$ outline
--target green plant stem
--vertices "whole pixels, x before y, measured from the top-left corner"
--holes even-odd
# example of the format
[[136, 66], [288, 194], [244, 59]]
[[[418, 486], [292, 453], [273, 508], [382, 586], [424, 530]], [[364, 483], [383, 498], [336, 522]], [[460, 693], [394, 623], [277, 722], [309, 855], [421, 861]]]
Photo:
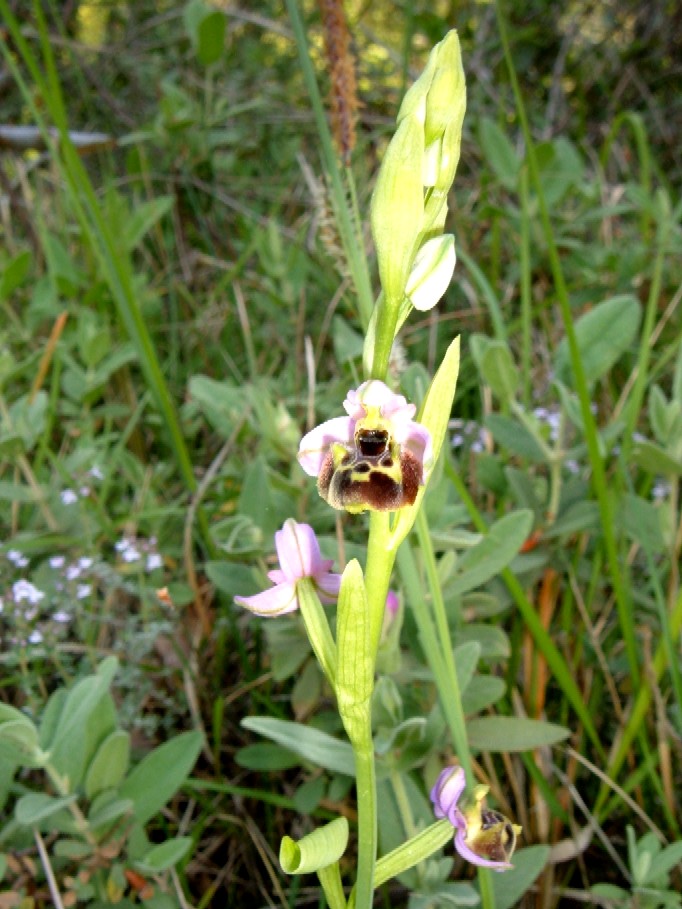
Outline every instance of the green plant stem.
[[371, 909], [373, 902], [377, 841], [377, 799], [375, 765], [371, 726], [371, 715], [368, 710], [368, 718], [365, 741], [361, 744], [353, 744], [356, 769], [356, 791], [358, 815], [358, 857], [356, 887], [356, 909]]
[[620, 565], [620, 554], [615, 532], [612, 500], [610, 495], [594, 417], [591, 410], [591, 399], [573, 322], [570, 301], [552, 225], [543, 190], [537, 156], [522, 95], [514, 67], [501, 0], [495, 0], [498, 28], [525, 143], [530, 177], [537, 196], [539, 211], [557, 298], [562, 316], [568, 345], [572, 372], [578, 396], [592, 471], [592, 485], [598, 501], [610, 575], [614, 590], [621, 633], [624, 641], [629, 670], [635, 687], [639, 685], [640, 673], [631, 603]]
[[317, 871], [318, 878], [323, 889], [329, 908], [330, 909], [345, 909], [346, 905], [346, 901], [341, 879], [338, 862], [334, 862], [333, 864]]
[[370, 512], [370, 521], [367, 560], [365, 572], [365, 585], [367, 593], [370, 622], [370, 652], [373, 662], [375, 662], [380, 639], [386, 601], [396, 553], [389, 545], [390, 535], [390, 517], [388, 512]]
[[[469, 786], [474, 785], [464, 712], [462, 708], [461, 694], [452, 645], [446, 610], [438, 577], [436, 561], [425, 511], [421, 508], [414, 523], [425, 567], [431, 599], [431, 611], [434, 617], [436, 632], [435, 644], [440, 651], [445, 674], [436, 677], [442, 705], [449, 701], [449, 717], [448, 722], [454, 745], [460, 762], [464, 768]], [[431, 665], [431, 654], [427, 651], [427, 658]], [[430, 638], [429, 652], [434, 640]]]
[[520, 183], [519, 187], [521, 207], [520, 218], [520, 286], [521, 308], [521, 332], [522, 350], [521, 355], [523, 391], [523, 402], [526, 408], [530, 408], [531, 402], [532, 377], [531, 372], [531, 335], [532, 313], [531, 272], [530, 241], [530, 227], [528, 173], [524, 166], [520, 173]]
[[399, 305], [389, 304], [383, 292], [377, 303], [376, 333], [370, 378], [385, 380], [388, 370], [399, 314]]
[[300, 609], [305, 625], [307, 634], [317, 659], [334, 691], [336, 687], [337, 663], [337, 648], [323, 608], [310, 578], [304, 578], [297, 583], [297, 592]]

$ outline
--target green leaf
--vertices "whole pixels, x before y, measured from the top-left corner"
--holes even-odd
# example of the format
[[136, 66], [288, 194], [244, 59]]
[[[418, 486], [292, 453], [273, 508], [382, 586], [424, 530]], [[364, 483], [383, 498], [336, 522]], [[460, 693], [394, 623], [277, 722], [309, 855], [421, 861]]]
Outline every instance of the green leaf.
[[66, 777], [68, 786], [72, 790], [77, 786], [82, 778], [87, 747], [88, 721], [107, 693], [119, 663], [115, 657], [109, 657], [102, 662], [95, 673], [80, 680], [67, 692], [54, 733], [54, 737], [49, 745], [50, 763], [59, 773]]
[[481, 149], [489, 165], [503, 185], [508, 189], [516, 189], [521, 162], [507, 136], [494, 121], [486, 117], [482, 117], [479, 123], [478, 137]]
[[188, 389], [190, 397], [199, 407], [214, 429], [227, 439], [233, 433], [236, 423], [244, 414], [244, 389], [232, 385], [225, 381], [217, 381], [202, 375], [192, 376], [189, 382]]
[[338, 650], [336, 684], [336, 692], [338, 707], [344, 726], [351, 742], [363, 742], [367, 733], [374, 672], [373, 660], [371, 655], [369, 617], [363, 573], [358, 561], [354, 559], [346, 565], [342, 578], [337, 607], [337, 646]]
[[190, 731], [176, 737], [156, 748], [138, 764], [120, 786], [119, 794], [122, 799], [130, 798], [133, 802], [135, 818], [139, 824], [143, 825], [159, 812], [186, 780], [196, 761], [202, 746], [202, 735], [196, 731]]
[[99, 793], [95, 796], [90, 807], [88, 818], [89, 825], [96, 832], [102, 827], [109, 826], [121, 817], [133, 814], [133, 802], [129, 799], [118, 799], [116, 792], [112, 790], [107, 790]]
[[0, 279], [0, 300], [6, 300], [14, 291], [18, 287], [23, 283], [28, 276], [32, 259], [32, 254], [26, 250], [19, 253], [13, 258], [7, 262], [3, 263]]
[[652, 554], [658, 554], [663, 553], [666, 547], [661, 525], [662, 511], [650, 502], [633, 494], [625, 494], [619, 501], [617, 505], [616, 526], [630, 538], [641, 545]]
[[[575, 326], [575, 333], [587, 382], [592, 383], [604, 376], [615, 363], [634, 343], [640, 323], [641, 313], [640, 303], [634, 295], [624, 294], [612, 298], [599, 304], [576, 321]], [[557, 349], [555, 360], [555, 373], [560, 380], [572, 386], [573, 378], [567, 341], [564, 338]]]
[[186, 856], [193, 844], [193, 837], [185, 836], [173, 838], [153, 847], [143, 858], [135, 862], [135, 867], [144, 874], [158, 874], [175, 866]]
[[270, 743], [255, 743], [241, 748], [236, 752], [235, 760], [238, 765], [251, 770], [263, 772], [273, 772], [285, 770], [300, 765], [300, 757], [290, 750], [279, 745]]
[[218, 61], [223, 53], [225, 41], [226, 23], [226, 17], [222, 11], [213, 9], [205, 4], [202, 0], [192, 0], [185, 8], [184, 16], [185, 26], [200, 64], [207, 66]]
[[44, 761], [44, 756], [39, 747], [38, 730], [30, 719], [20, 711], [6, 704], [0, 704], [0, 747], [4, 758], [22, 765], [32, 767], [40, 766]]
[[481, 646], [479, 642], [475, 641], [469, 641], [457, 646], [454, 650], [454, 657], [458, 682], [461, 692], [464, 693], [472, 679], [479, 659], [481, 654]]
[[632, 450], [633, 462], [649, 473], [673, 476], [682, 475], [682, 463], [667, 453], [664, 449], [649, 441], [643, 441], [635, 444]]
[[547, 862], [551, 851], [548, 846], [536, 845], [517, 851], [513, 857], [513, 868], [499, 875], [492, 875], [494, 898], [493, 904], [496, 909], [513, 909], [524, 894], [531, 886], [540, 874]]
[[470, 348], [483, 382], [489, 386], [496, 397], [505, 403], [514, 399], [520, 384], [520, 378], [519, 373], [514, 363], [510, 349], [505, 341], [491, 339], [481, 334], [474, 334], [470, 340]]
[[662, 879], [676, 866], [682, 861], [682, 841], [678, 841], [667, 846], [657, 855], [653, 857], [649, 871], [645, 879], [641, 884], [645, 885], [649, 884], [653, 885], [657, 881]]
[[308, 762], [333, 772], [355, 777], [355, 763], [352, 747], [346, 742], [341, 741], [317, 729], [300, 724], [267, 717], [246, 717], [241, 722], [242, 726], [288, 748]]
[[125, 226], [125, 237], [126, 245], [129, 250], [135, 249], [141, 240], [148, 231], [172, 209], [175, 200], [173, 196], [161, 196], [137, 205]]
[[547, 457], [538, 439], [534, 437], [527, 427], [518, 421], [498, 414], [489, 414], [484, 421], [486, 428], [490, 430], [496, 443], [510, 452], [528, 460], [532, 463], [541, 464], [547, 462]]
[[505, 717], [487, 716], [474, 719], [467, 723], [467, 732], [471, 748], [482, 751], [495, 752], [510, 752], [525, 751], [544, 746], [554, 744], [567, 738], [570, 734], [570, 730], [552, 723], [523, 717]]
[[528, 535], [532, 526], [533, 518], [532, 512], [524, 509], [507, 515], [495, 523], [481, 541], [463, 555], [459, 563], [457, 576], [447, 586], [449, 596], [459, 595], [480, 586], [507, 566], [518, 552]]
[[505, 693], [506, 685], [503, 679], [496, 676], [482, 675], [476, 675], [462, 694], [462, 708], [466, 716], [477, 713], [497, 702]]
[[282, 838], [280, 849], [279, 860], [283, 871], [288, 874], [299, 874], [315, 872], [339, 861], [345, 851], [348, 842], [349, 830], [348, 823], [345, 817], [340, 817], [296, 841], [287, 836]]
[[33, 827], [73, 803], [77, 798], [76, 794], [57, 798], [41, 793], [29, 793], [18, 800], [15, 807], [15, 819], [21, 826]]
[[85, 788], [86, 794], [89, 799], [102, 790], [116, 787], [124, 777], [128, 768], [130, 752], [130, 737], [128, 733], [119, 729], [110, 733], [99, 746], [87, 770], [85, 778]]
[[[451, 413], [459, 370], [460, 354], [460, 340], [458, 336], [449, 346], [441, 364], [430, 386], [417, 420], [430, 431], [433, 448], [433, 464], [437, 462], [442, 447]], [[391, 547], [396, 548], [405, 538], [412, 527], [423, 498], [425, 490], [422, 486], [415, 502], [412, 506], [400, 509], [391, 537]]]

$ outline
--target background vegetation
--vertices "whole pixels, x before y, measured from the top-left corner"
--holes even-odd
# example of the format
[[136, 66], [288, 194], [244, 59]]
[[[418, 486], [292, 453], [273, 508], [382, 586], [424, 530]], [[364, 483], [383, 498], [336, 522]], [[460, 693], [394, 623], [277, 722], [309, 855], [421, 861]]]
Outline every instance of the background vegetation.
[[[109, 735], [128, 740], [134, 763], [191, 728], [204, 736], [182, 740], [187, 767], [152, 810], [140, 810], [140, 784], [123, 782], [145, 836], [125, 853], [50, 851], [65, 905], [113, 897], [152, 905], [316, 905], [320, 897], [307, 878], [284, 878], [275, 857], [281, 835], [306, 832], [312, 819], [354, 810], [349, 777], [317, 767], [241, 726], [244, 716], [305, 720], [323, 732], [339, 730], [297, 619], [267, 623], [235, 610], [231, 596], [260, 590], [275, 531], [289, 515], [314, 525], [337, 565], [354, 554], [356, 518], [335, 519], [295, 462], [302, 431], [336, 412], [345, 390], [359, 382], [362, 334], [321, 171], [316, 132], [291, 30], [279, 3], [231, 4], [65, 0], [36, 7], [3, 1], [0, 125], [0, 423], [0, 701], [50, 732], [46, 706], [51, 693], [84, 682], [94, 704], [111, 687]], [[452, 425], [452, 447], [427, 512], [460, 661], [470, 660], [469, 714], [543, 717], [571, 729], [570, 744], [513, 755], [482, 738], [477, 762], [500, 806], [524, 826], [523, 845], [547, 844], [546, 865], [522, 905], [680, 905], [679, 851], [659, 851], [680, 838], [682, 684], [680, 680], [682, 405], [680, 206], [682, 106], [679, 92], [682, 14], [675, 2], [515, 2], [502, 8], [479, 2], [348, 3], [360, 107], [353, 167], [363, 210], [404, 89], [448, 27], [459, 29], [469, 88], [464, 143], [451, 208], [459, 261], [452, 286], [438, 309], [405, 326], [397, 375], [417, 397], [453, 335], [461, 333], [465, 349]], [[375, 712], [382, 745], [414, 787], [449, 750], [410, 610], [406, 610], [401, 659], [388, 662]], [[53, 850], [66, 803], [16, 803], [31, 792], [60, 797], [59, 783], [7, 753], [0, 760], [2, 906], [47, 905], [51, 898], [38, 841], [16, 830], [44, 824], [44, 847]], [[519, 507], [533, 512], [533, 531], [510, 567], [475, 592], [457, 587], [458, 553], [480, 529]], [[383, 905], [407, 905], [406, 884], [422, 893], [424, 906], [449, 904], [423, 876], [384, 887]], [[324, 47], [316, 5], [303, 3], [311, 51], [323, 92], [328, 88]], [[545, 224], [522, 130], [526, 112], [552, 228]], [[395, 582], [411, 607], [426, 569], [418, 552], [413, 570]], [[584, 375], [576, 378], [563, 301], [568, 304]], [[164, 841], [179, 843], [171, 861], [152, 852]], [[512, 58], [506, 60], [500, 21], [506, 26]], [[71, 144], [44, 129], [70, 130]], [[100, 784], [84, 775], [88, 799]]]

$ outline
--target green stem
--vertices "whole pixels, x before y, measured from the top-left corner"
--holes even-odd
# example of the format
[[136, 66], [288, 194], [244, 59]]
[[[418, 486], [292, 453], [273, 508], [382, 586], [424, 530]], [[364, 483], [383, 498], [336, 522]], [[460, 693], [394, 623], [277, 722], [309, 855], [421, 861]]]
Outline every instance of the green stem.
[[297, 592], [300, 610], [306, 627], [306, 632], [319, 663], [332, 687], [336, 690], [337, 660], [337, 648], [323, 608], [310, 578], [305, 578], [297, 583]]
[[368, 551], [365, 575], [365, 585], [367, 593], [370, 622], [370, 652], [374, 665], [379, 644], [383, 622], [386, 599], [388, 593], [391, 575], [395, 559], [395, 552], [390, 546], [390, 515], [386, 512], [370, 512]]
[[341, 879], [338, 862], [334, 862], [333, 864], [324, 868], [318, 870], [317, 874], [324, 892], [328, 905], [332, 909], [346, 909], [346, 901]]
[[358, 814], [358, 856], [356, 890], [356, 909], [371, 909], [375, 884], [375, 871], [377, 844], [377, 800], [375, 766], [371, 727], [371, 715], [368, 711], [368, 719], [365, 742], [357, 744], [353, 743], [356, 771], [356, 790]]

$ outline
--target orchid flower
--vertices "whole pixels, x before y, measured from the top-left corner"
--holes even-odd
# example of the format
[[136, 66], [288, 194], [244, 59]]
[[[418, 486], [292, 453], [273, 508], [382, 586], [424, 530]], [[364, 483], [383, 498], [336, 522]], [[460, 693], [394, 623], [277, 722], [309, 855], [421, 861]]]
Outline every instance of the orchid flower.
[[305, 435], [300, 444], [298, 457], [302, 467], [309, 475], [318, 477], [318, 489], [322, 497], [335, 508], [358, 512], [368, 509], [386, 511], [413, 504], [420, 486], [424, 484], [424, 473], [432, 465], [433, 457], [431, 435], [425, 427], [413, 420], [417, 408], [401, 395], [395, 395], [381, 380], [370, 380], [348, 393], [343, 405], [348, 416], [334, 418], [321, 424]]
[[499, 871], [509, 870], [512, 866], [510, 862], [521, 827], [513, 824], [502, 814], [494, 810], [482, 808], [482, 804], [488, 791], [488, 786], [478, 786], [474, 789], [473, 801], [459, 806], [466, 786], [465, 774], [462, 767], [448, 767], [442, 771], [431, 791], [430, 795], [436, 818], [447, 818], [456, 830], [454, 843], [457, 852], [466, 860], [476, 865]]
[[300, 524], [289, 518], [280, 531], [275, 532], [275, 542], [280, 568], [268, 572], [268, 577], [275, 586], [261, 593], [248, 597], [235, 597], [235, 602], [256, 614], [265, 617], [272, 617], [286, 614], [296, 610], [299, 606], [297, 584], [304, 579], [311, 579], [322, 602], [333, 602], [337, 597], [340, 589], [341, 575], [330, 572], [333, 561], [322, 559], [319, 544], [312, 528], [306, 524]]

